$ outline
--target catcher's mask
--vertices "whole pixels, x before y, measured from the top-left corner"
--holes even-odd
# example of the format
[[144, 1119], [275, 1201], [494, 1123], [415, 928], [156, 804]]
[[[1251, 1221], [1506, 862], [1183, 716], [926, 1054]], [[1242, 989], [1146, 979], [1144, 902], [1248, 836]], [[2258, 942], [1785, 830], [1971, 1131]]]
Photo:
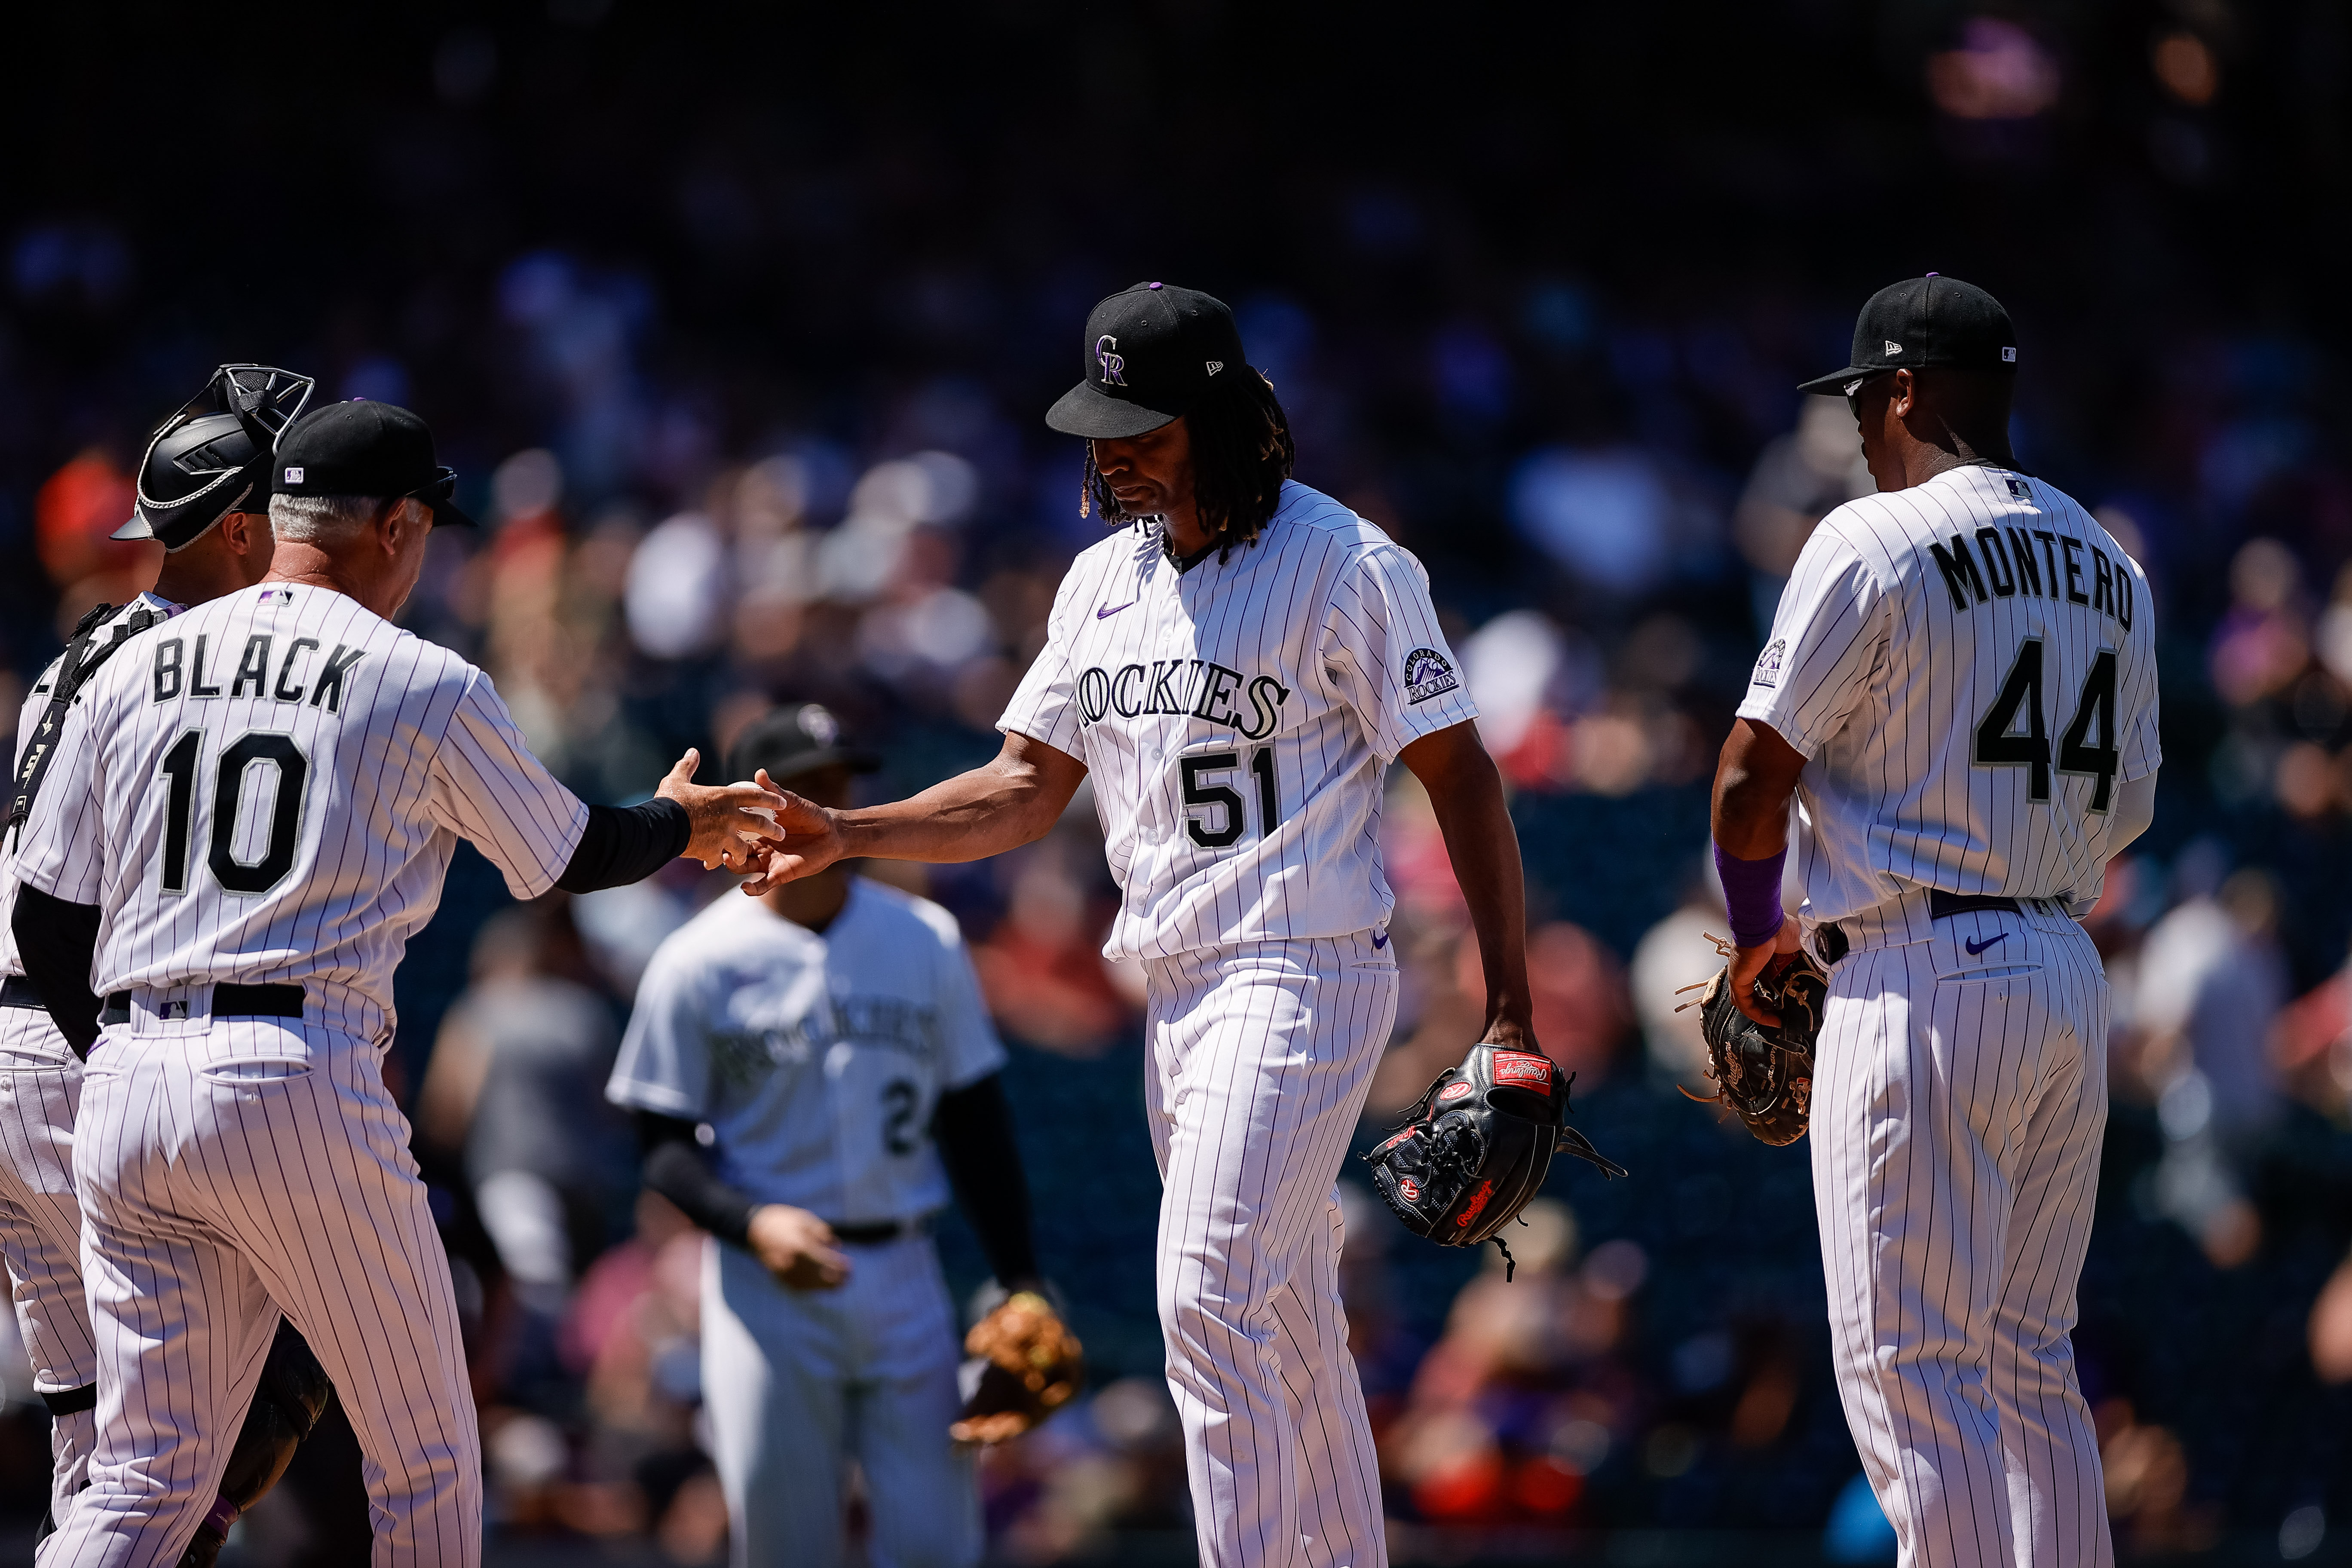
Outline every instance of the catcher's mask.
[[1628, 1173], [1597, 1151], [1580, 1131], [1566, 1125], [1572, 1079], [1541, 1055], [1480, 1043], [1459, 1066], [1440, 1075], [1412, 1111], [1406, 1124], [1365, 1156], [1380, 1195], [1411, 1231], [1443, 1246], [1471, 1247], [1494, 1239], [1509, 1266], [1510, 1252], [1498, 1233], [1541, 1188], [1555, 1152], [1562, 1149], [1590, 1162], [1612, 1177]]
[[118, 540], [156, 539], [171, 552], [184, 549], [230, 510], [266, 511], [270, 492], [270, 458], [279, 435], [303, 410], [316, 384], [311, 378], [262, 364], [219, 365], [204, 389], [162, 425], [152, 436], [138, 468], [134, 515], [111, 535]]

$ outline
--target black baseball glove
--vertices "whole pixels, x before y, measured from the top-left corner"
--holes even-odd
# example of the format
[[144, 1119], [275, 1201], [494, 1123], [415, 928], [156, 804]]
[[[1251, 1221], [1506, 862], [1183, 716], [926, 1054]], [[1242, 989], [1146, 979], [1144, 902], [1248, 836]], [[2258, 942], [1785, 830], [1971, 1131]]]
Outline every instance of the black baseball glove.
[[[1821, 1028], [1830, 976], [1810, 954], [1801, 951], [1770, 958], [1754, 984], [1753, 999], [1782, 1019], [1777, 1029], [1759, 1024], [1737, 1006], [1727, 965], [1705, 983], [1684, 988], [1701, 991], [1697, 999], [1682, 1006], [1698, 1005], [1710, 1063], [1706, 1075], [1718, 1085], [1713, 1096], [1685, 1095], [1697, 1101], [1728, 1106], [1760, 1141], [1775, 1147], [1794, 1142], [1808, 1131], [1815, 1044]], [[1720, 938], [1711, 938], [1727, 957], [1737, 951]]]
[[1556, 1151], [1563, 1150], [1593, 1163], [1612, 1178], [1628, 1173], [1596, 1150], [1581, 1132], [1566, 1125], [1572, 1074], [1564, 1078], [1549, 1058], [1483, 1043], [1473, 1047], [1464, 1063], [1440, 1076], [1414, 1108], [1406, 1125], [1366, 1155], [1376, 1188], [1391, 1211], [1414, 1233], [1444, 1246], [1468, 1247], [1492, 1239], [1510, 1258], [1499, 1231], [1539, 1192]]

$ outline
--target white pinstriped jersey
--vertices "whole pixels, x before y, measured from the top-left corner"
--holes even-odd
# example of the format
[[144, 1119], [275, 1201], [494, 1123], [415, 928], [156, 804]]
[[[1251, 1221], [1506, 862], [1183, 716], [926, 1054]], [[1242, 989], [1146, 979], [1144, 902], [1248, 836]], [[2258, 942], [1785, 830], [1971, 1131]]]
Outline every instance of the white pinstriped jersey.
[[306, 983], [320, 1020], [370, 1038], [391, 1028], [393, 973], [409, 935], [432, 915], [458, 837], [473, 841], [526, 900], [551, 889], [584, 831], [588, 809], [534, 759], [487, 676], [447, 649], [416, 637], [331, 589], [273, 583], [214, 600], [139, 637], [85, 687], [26, 831], [17, 863], [24, 881], [58, 898], [104, 908], [92, 982], [100, 993], [141, 986], [168, 992], [216, 983]]
[[1125, 896], [1104, 952], [1110, 957], [1159, 957], [1245, 941], [1340, 936], [1382, 924], [1394, 902], [1380, 864], [1377, 830], [1385, 766], [1412, 740], [1476, 716], [1437, 622], [1421, 563], [1378, 529], [1319, 491], [1286, 481], [1277, 510], [1256, 542], [1221, 563], [1213, 552], [1183, 572], [1166, 555], [1156, 526], [1124, 529], [1082, 552], [1062, 581], [1044, 647], [998, 723], [1081, 759], [1089, 768], [1111, 869]]
[[1808, 760], [1800, 777], [1798, 852], [1808, 915], [1831, 921], [1873, 908], [1916, 884], [1959, 893], [2060, 899], [2083, 911], [2102, 887], [2116, 788], [2160, 766], [2152, 607], [2145, 574], [2080, 505], [2045, 482], [1993, 467], [1959, 466], [1911, 489], [1858, 499], [1829, 513], [1808, 542], [1787, 585], [1738, 714], [1769, 724]]
[[724, 896], [665, 941], [647, 967], [606, 1093], [614, 1103], [709, 1125], [719, 1173], [760, 1201], [790, 1204], [840, 1224], [908, 1220], [945, 1206], [950, 1186], [929, 1130], [940, 1095], [995, 1073], [1004, 1063], [954, 917], [937, 905], [863, 878], [853, 879], [847, 903], [821, 934], [783, 919], [760, 900]]
[[[0, 975], [19, 975], [24, 973], [12, 926], [17, 883], [14, 837], [0, 843]], [[62, 656], [45, 668], [22, 706], [9, 777], [11, 782], [47, 710], [53, 686], [62, 663]], [[149, 591], [121, 606], [101, 624], [100, 630], [110, 628], [142, 607], [176, 616], [182, 607]]]

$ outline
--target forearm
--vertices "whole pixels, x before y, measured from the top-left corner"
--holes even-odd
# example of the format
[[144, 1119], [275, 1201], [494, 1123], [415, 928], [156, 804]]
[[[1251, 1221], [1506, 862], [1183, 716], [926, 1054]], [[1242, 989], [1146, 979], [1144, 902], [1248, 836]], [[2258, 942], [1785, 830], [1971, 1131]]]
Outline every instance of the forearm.
[[999, 1074], [941, 1096], [934, 1123], [935, 1142], [963, 1214], [980, 1240], [998, 1281], [1009, 1290], [1034, 1288], [1040, 1278], [1034, 1253], [1029, 1193]]
[[670, 1200], [692, 1223], [722, 1240], [748, 1249], [751, 1216], [761, 1205], [748, 1194], [719, 1178], [695, 1140], [694, 1123], [642, 1110], [636, 1118], [644, 1160], [645, 1186]]
[[78, 1057], [86, 1057], [100, 1034], [100, 1000], [91, 988], [89, 977], [102, 914], [98, 906], [70, 903], [29, 886], [19, 886], [11, 925], [28, 982], [35, 987], [56, 1025]]
[[1454, 744], [1434, 754], [1418, 758], [1413, 754], [1425, 742], [1407, 749], [1406, 760], [1428, 791], [1458, 885], [1462, 889], [1479, 947], [1486, 993], [1484, 1036], [1492, 1038], [1499, 1026], [1515, 1033], [1531, 1028], [1532, 1005], [1526, 963], [1526, 898], [1523, 865], [1497, 769], [1473, 734], [1466, 744]]
[[1034, 769], [1010, 764], [1002, 757], [899, 802], [838, 812], [834, 818], [842, 837], [844, 858], [869, 858], [940, 863], [978, 860], [1034, 842], [1051, 829], [1067, 801], [1066, 794], [1057, 799]]
[[1714, 842], [1726, 854], [1746, 860], [1762, 860], [1785, 852], [1790, 805], [1803, 759], [1769, 727], [1743, 719], [1737, 721], [1722, 750], [1714, 785], [1710, 826]]
[[589, 806], [589, 821], [556, 886], [576, 894], [632, 883], [649, 876], [687, 850], [692, 827], [687, 809], [673, 799], [656, 798], [634, 807]]

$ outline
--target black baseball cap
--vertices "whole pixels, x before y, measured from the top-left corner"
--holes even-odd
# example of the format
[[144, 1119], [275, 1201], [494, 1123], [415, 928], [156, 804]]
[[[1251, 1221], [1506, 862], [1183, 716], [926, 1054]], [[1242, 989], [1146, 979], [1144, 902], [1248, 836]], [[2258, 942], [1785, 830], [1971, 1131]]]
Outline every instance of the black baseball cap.
[[1219, 376], [1248, 374], [1237, 325], [1229, 307], [1210, 294], [1156, 281], [1137, 284], [1097, 303], [1088, 316], [1085, 342], [1085, 378], [1049, 409], [1045, 422], [1056, 431], [1093, 438], [1117, 438], [1148, 433], [1183, 415]]
[[839, 721], [828, 708], [815, 702], [782, 706], [755, 721], [740, 733], [729, 752], [729, 776], [737, 781], [751, 780], [763, 766], [776, 782], [839, 764], [856, 773], [872, 773], [883, 765], [880, 755], [845, 742]]
[[437, 464], [432, 435], [425, 421], [413, 412], [385, 402], [354, 400], [328, 405], [299, 418], [279, 438], [273, 465], [273, 493], [291, 495], [415, 498], [431, 509], [435, 525], [476, 526], [474, 520], [451, 503], [456, 470]]
[[1801, 384], [1800, 392], [1827, 395], [1849, 394], [1864, 380], [1900, 368], [1946, 367], [2014, 374], [2017, 367], [2017, 339], [2007, 311], [1989, 292], [1961, 280], [1933, 272], [1880, 289], [1862, 309], [1855, 326], [1851, 362], [1846, 367]]

